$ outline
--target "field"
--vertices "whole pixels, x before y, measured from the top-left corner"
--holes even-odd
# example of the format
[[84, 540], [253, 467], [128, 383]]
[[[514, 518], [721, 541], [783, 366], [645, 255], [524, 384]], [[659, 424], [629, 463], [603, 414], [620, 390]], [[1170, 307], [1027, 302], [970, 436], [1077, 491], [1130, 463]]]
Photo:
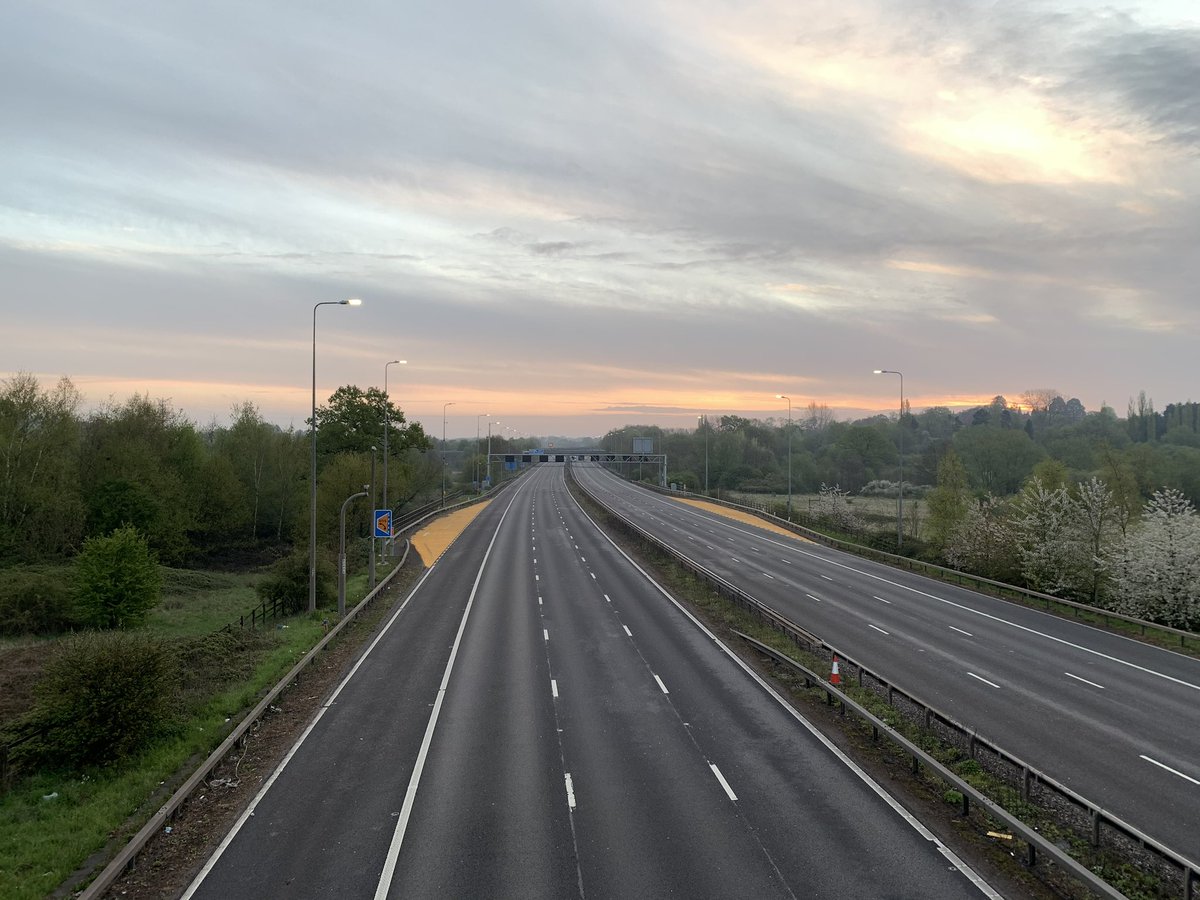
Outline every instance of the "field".
[[[10, 900], [32, 900], [51, 894], [92, 854], [103, 848], [115, 833], [123, 833], [135, 814], [148, 815], [163, 799], [155, 798], [186, 764], [210, 752], [261, 692], [279, 679], [323, 635], [326, 612], [287, 618], [254, 631], [237, 629], [218, 640], [203, 641], [205, 665], [184, 673], [179, 717], [170, 734], [125, 766], [86, 772], [38, 774], [17, 780], [0, 799], [0, 896]], [[164, 570], [164, 597], [147, 622], [146, 629], [174, 642], [193, 639], [187, 646], [233, 622], [258, 602], [253, 588], [257, 575]], [[27, 707], [43, 660], [54, 651], [55, 639], [9, 639], [0, 648], [0, 726]], [[354, 603], [368, 592], [366, 574], [350, 577], [346, 594]]]

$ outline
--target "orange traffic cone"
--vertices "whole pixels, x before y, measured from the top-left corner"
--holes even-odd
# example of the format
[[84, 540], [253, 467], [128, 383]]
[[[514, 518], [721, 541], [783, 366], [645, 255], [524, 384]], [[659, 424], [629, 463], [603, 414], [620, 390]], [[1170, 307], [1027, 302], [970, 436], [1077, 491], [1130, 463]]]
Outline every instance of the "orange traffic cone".
[[835, 653], [832, 658], [832, 670], [830, 680], [831, 685], [840, 685], [841, 681], [838, 656]]

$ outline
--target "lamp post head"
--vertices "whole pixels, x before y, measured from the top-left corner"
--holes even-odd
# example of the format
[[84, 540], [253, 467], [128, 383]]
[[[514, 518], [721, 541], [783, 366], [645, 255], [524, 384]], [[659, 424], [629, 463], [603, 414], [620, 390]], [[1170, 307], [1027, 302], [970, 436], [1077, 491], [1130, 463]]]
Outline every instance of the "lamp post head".
[[885, 370], [879, 369], [875, 369], [874, 371], [873, 369], [873, 374], [883, 374]]
[[362, 300], [358, 298], [350, 298], [338, 301], [339, 305], [343, 305], [358, 306], [362, 304]]

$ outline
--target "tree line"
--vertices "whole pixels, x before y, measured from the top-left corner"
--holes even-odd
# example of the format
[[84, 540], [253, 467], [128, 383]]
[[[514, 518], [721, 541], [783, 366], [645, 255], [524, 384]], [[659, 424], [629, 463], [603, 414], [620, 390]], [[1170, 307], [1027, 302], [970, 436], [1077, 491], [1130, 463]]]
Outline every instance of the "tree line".
[[[21, 372], [0, 384], [0, 565], [55, 562], [74, 558], [88, 538], [107, 535], [126, 525], [136, 529], [161, 563], [175, 566], [257, 560], [281, 553], [308, 534], [310, 446], [308, 429], [282, 428], [267, 422], [251, 402], [235, 405], [226, 424], [197, 425], [163, 400], [137, 394], [123, 401], [110, 400], [86, 415], [81, 413], [82, 397], [68, 378], [44, 389], [35, 377]], [[428, 494], [438, 475], [438, 465], [427, 452], [431, 445], [419, 423], [410, 423], [380, 390], [341, 387], [317, 410], [319, 489], [317, 504], [320, 542], [331, 551], [337, 536], [337, 517], [341, 502], [368, 482], [374, 457], [378, 484], [387, 465], [391, 506], [398, 508]], [[355, 517], [355, 533], [366, 534], [367, 515]], [[389, 422], [387, 460], [382, 453], [385, 414]]]

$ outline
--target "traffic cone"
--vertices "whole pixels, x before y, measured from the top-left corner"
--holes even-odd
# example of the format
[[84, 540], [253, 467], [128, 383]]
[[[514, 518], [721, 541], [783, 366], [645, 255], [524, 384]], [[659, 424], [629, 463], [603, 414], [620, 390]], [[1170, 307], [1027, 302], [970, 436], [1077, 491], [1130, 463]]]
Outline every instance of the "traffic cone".
[[835, 653], [832, 658], [832, 670], [830, 680], [831, 685], [840, 685], [841, 681], [838, 656]]

